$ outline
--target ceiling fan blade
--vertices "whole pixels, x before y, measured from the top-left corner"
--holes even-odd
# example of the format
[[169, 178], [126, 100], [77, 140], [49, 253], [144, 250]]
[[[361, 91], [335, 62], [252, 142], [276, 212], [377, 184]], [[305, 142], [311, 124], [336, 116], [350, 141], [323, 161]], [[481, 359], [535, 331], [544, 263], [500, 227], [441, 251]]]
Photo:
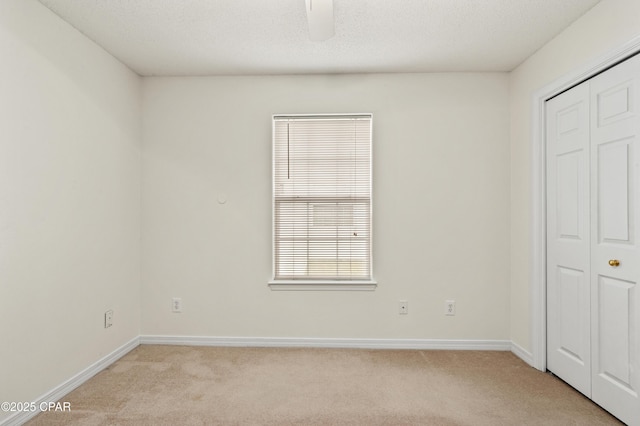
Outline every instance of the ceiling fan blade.
[[307, 17], [308, 21], [310, 38], [313, 41], [324, 41], [334, 36], [333, 0], [305, 0], [306, 4]]

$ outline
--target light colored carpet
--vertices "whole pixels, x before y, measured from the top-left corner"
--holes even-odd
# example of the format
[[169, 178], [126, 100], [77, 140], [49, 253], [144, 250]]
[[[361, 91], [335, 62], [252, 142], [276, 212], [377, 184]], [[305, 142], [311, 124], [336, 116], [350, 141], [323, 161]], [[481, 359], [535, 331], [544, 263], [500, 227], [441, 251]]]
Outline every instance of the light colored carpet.
[[324, 349], [226, 348], [142, 345], [63, 398], [71, 404], [71, 413], [48, 412], [38, 415], [27, 425], [617, 425], [621, 423], [557, 378], [533, 369], [509, 352]]

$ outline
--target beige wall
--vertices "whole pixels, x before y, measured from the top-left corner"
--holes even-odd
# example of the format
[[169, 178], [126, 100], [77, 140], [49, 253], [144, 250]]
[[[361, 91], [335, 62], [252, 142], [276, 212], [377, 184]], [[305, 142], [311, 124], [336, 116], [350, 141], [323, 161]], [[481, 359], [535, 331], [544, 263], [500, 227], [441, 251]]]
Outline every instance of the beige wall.
[[[506, 74], [432, 74], [260, 77], [144, 78], [143, 235], [143, 334], [263, 337], [499, 339], [509, 339], [508, 285], [509, 199], [508, 93]], [[375, 292], [301, 292], [271, 291], [267, 285], [271, 275], [271, 115], [275, 113], [321, 113], [325, 112], [372, 112], [374, 116], [374, 228], [374, 275], [380, 284]], [[457, 317], [444, 317], [444, 299], [457, 299]], [[170, 308], [171, 297], [182, 297], [185, 312], [172, 315]], [[409, 316], [398, 315], [398, 300], [409, 300]], [[227, 204], [217, 204], [219, 193], [227, 194]]]
[[[141, 79], [34, 0], [1, 0], [0, 5], [0, 129], [0, 311], [0, 401], [32, 401], [139, 334], [257, 337], [399, 338], [511, 340], [530, 351], [530, 297], [531, 101], [533, 92], [639, 34], [640, 1], [604, 0], [511, 73], [174, 78]], [[374, 274], [380, 285], [374, 292], [276, 292], [266, 286], [271, 274], [270, 119], [273, 113], [374, 112]], [[444, 317], [444, 299], [457, 299], [457, 316]], [[102, 323], [105, 310], [115, 310], [115, 326], [105, 331]], [[170, 313], [170, 297], [182, 297], [184, 313]], [[409, 316], [399, 316], [397, 303], [400, 299], [409, 301]], [[215, 201], [222, 192], [228, 197], [225, 205]]]
[[[140, 294], [140, 143], [141, 137], [140, 78], [34, 0], [1, 0], [0, 6], [0, 268], [0, 401], [33, 401], [139, 334]], [[114, 309], [114, 326], [106, 331], [103, 327], [103, 314], [108, 309]], [[8, 413], [0, 413], [1, 421]]]
[[530, 301], [531, 245], [530, 226], [532, 218], [531, 211], [531, 176], [532, 102], [534, 92], [573, 71], [579, 69], [640, 34], [640, 3], [636, 0], [603, 0], [581, 18], [514, 70], [509, 77], [510, 100], [511, 180], [511, 299], [510, 337], [513, 341], [527, 350], [531, 350], [530, 333]]

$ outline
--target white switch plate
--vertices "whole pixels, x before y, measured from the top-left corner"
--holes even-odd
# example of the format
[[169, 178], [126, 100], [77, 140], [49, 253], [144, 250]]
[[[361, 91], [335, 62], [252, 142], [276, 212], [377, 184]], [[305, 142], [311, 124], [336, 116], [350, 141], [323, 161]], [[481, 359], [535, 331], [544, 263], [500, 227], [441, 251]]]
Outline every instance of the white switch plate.
[[399, 303], [398, 308], [399, 306], [399, 314], [404, 315], [408, 314], [408, 301], [404, 301], [402, 299]]

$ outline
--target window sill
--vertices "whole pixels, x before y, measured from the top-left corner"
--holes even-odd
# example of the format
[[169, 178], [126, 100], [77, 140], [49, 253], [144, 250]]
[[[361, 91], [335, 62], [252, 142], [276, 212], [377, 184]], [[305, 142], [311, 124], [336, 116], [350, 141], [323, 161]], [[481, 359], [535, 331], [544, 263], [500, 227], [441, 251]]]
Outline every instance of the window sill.
[[276, 281], [269, 281], [268, 284], [271, 290], [276, 291], [374, 291], [377, 286], [377, 281], [307, 281], [293, 280], [289, 281], [283, 280], [278, 280]]

